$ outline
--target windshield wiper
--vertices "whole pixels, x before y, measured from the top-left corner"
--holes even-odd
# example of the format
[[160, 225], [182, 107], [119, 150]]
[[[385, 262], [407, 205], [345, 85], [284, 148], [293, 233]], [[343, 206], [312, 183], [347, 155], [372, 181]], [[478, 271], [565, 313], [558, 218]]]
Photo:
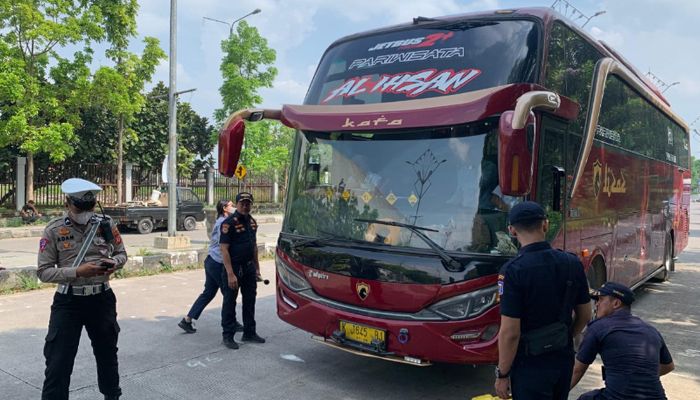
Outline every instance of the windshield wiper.
[[321, 244], [325, 244], [331, 241], [345, 241], [365, 243], [362, 241], [319, 229], [318, 232], [325, 235], [325, 236], [316, 237], [303, 240], [297, 242], [291, 245], [296, 250], [301, 247], [305, 247], [316, 246]]
[[463, 265], [458, 261], [452, 257], [440, 246], [428, 237], [421, 231], [439, 232], [438, 230], [407, 224], [391, 221], [387, 221], [367, 219], [355, 219], [355, 221], [369, 223], [373, 223], [406, 228], [412, 231], [420, 238], [433, 250], [439, 255], [443, 262], [443, 264], [448, 271], [454, 272], [458, 272], [463, 269]]

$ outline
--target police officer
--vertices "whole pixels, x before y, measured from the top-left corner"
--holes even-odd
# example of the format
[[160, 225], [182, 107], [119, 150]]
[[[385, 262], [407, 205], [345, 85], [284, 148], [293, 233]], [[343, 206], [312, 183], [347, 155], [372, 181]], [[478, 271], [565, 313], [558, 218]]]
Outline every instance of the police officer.
[[60, 400], [69, 398], [70, 379], [83, 327], [85, 327], [90, 338], [97, 365], [98, 386], [105, 399], [118, 399], [122, 393], [119, 384], [117, 349], [118, 327], [115, 296], [109, 285], [109, 276], [127, 262], [127, 255], [118, 231], [108, 218], [104, 219], [95, 215], [96, 195], [102, 190], [97, 184], [81, 179], [73, 178], [62, 182], [61, 189], [66, 196], [65, 205], [67, 211], [63, 216], [51, 220], [45, 228], [39, 247], [37, 275], [42, 282], [58, 283], [51, 310], [48, 332], [45, 340], [44, 353], [46, 360], [45, 378], [42, 393], [42, 399]]
[[589, 323], [576, 358], [571, 385], [573, 389], [599, 353], [603, 363], [603, 378], [605, 382], [605, 388], [588, 392], [580, 396], [579, 400], [619, 400], [636, 398], [651, 399], [667, 399], [659, 377], [674, 370], [674, 364], [670, 353], [660, 333], [653, 327], [631, 313], [631, 305], [635, 299], [633, 292], [624, 285], [614, 282], [607, 282], [590, 296], [596, 301], [596, 313], [597, 319]]
[[[576, 256], [553, 248], [544, 238], [550, 224], [540, 204], [527, 201], [515, 205], [509, 212], [509, 233], [516, 237], [521, 245], [518, 255], [502, 267], [498, 282], [501, 307], [501, 324], [499, 334], [499, 358], [496, 374], [495, 388], [498, 396], [503, 399], [507, 399], [511, 391], [515, 400], [527, 400], [566, 399], [569, 391], [574, 357], [572, 337], [580, 333], [591, 316], [590, 301], [587, 282], [582, 265]], [[572, 310], [576, 315], [572, 321]]]
[[[242, 298], [242, 309], [244, 330], [242, 340], [248, 342], [265, 343], [265, 339], [256, 334], [256, 323], [254, 317], [257, 285], [257, 281], [261, 279], [256, 237], [257, 225], [255, 220], [250, 214], [253, 198], [252, 193], [242, 192], [236, 196], [236, 211], [222, 222], [219, 241], [224, 265], [224, 281], [228, 282], [229, 287], [236, 292], [232, 299], [234, 303], [230, 309], [235, 309], [235, 303], [237, 297], [237, 291], [240, 287]], [[224, 328], [223, 339], [223, 344], [232, 349], [238, 349], [238, 345], [234, 339], [234, 330]], [[235, 314], [232, 312], [222, 317], [222, 326], [234, 327]]]

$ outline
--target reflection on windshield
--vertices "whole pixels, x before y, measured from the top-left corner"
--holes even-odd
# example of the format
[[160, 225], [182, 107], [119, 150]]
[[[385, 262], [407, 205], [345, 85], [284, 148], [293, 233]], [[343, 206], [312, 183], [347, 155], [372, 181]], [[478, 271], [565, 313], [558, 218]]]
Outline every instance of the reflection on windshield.
[[335, 235], [385, 245], [420, 248], [428, 248], [427, 244], [406, 227], [362, 223], [356, 220], [381, 220], [421, 226], [435, 230], [424, 232], [430, 239], [446, 250], [453, 251], [510, 254], [517, 251], [506, 232], [506, 211], [518, 200], [501, 195], [498, 182], [496, 120], [486, 121], [453, 127], [419, 130], [370, 133], [338, 132], [327, 133], [309, 132], [300, 135], [300, 153], [291, 171], [290, 208], [285, 231], [311, 237], [324, 236], [321, 232], [329, 232]]

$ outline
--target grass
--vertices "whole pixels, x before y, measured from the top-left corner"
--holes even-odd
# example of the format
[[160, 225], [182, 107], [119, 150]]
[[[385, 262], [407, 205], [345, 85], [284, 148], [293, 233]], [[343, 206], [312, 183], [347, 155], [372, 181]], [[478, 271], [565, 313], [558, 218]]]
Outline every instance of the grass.
[[139, 256], [150, 256], [155, 254], [155, 253], [147, 248], [139, 248], [136, 255]]

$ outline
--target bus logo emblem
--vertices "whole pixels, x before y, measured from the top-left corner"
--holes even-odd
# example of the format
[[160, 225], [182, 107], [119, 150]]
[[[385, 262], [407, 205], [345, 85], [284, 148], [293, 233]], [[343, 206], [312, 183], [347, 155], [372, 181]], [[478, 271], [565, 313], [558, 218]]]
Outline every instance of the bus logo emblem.
[[360, 299], [364, 301], [368, 296], [371, 290], [369, 285], [363, 282], [360, 282], [356, 284], [356, 292]]

